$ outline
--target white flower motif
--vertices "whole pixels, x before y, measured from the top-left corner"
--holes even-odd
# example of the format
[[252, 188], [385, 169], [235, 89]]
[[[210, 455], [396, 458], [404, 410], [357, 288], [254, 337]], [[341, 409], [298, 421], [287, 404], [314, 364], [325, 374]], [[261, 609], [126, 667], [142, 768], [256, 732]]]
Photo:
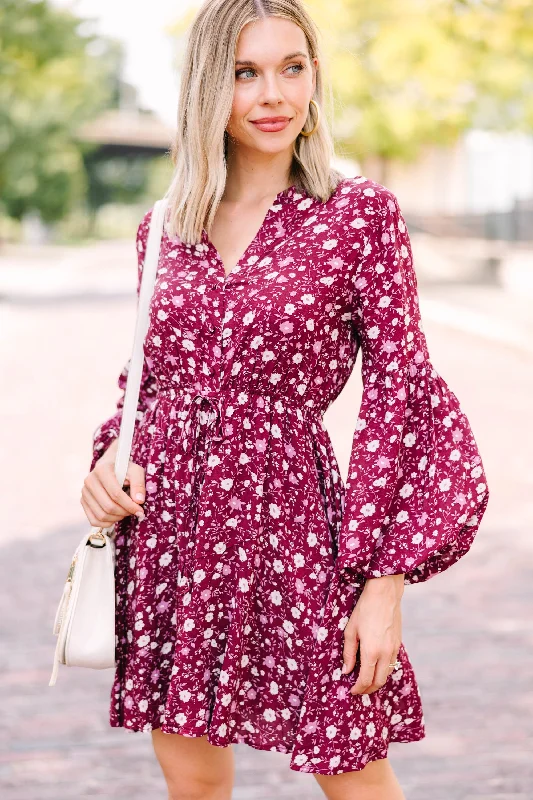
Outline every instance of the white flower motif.
[[270, 593], [270, 599], [273, 604], [278, 606], [281, 605], [282, 599], [282, 597], [279, 591], [275, 590]]

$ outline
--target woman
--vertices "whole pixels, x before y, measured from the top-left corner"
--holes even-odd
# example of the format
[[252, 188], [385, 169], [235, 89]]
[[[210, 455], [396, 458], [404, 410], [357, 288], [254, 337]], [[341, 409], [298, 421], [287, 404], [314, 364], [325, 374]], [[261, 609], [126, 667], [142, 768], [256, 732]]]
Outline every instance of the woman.
[[[454, 395], [431, 366], [421, 325], [409, 237], [395, 195], [366, 177], [348, 178], [331, 169], [331, 141], [321, 110], [323, 94], [316, 30], [299, 0], [207, 0], [192, 24], [182, 81], [173, 179], [146, 344], [144, 371], [126, 492], [117, 484], [113, 468], [122, 407], [95, 431], [93, 461], [81, 495], [91, 525], [117, 525], [117, 666], [110, 707], [110, 724], [150, 734], [172, 798], [229, 799], [233, 780], [232, 741], [291, 754], [290, 768], [314, 774], [327, 798], [393, 800], [405, 797], [387, 759], [388, 742], [412, 742], [425, 736], [420, 694], [401, 634], [401, 599], [405, 585], [423, 581], [453, 565], [470, 548], [488, 500], [482, 464], [470, 427]], [[350, 375], [361, 346], [364, 389], [345, 487], [322, 417]], [[137, 230], [140, 284], [150, 216], [149, 210]], [[127, 366], [118, 381], [124, 391]]]

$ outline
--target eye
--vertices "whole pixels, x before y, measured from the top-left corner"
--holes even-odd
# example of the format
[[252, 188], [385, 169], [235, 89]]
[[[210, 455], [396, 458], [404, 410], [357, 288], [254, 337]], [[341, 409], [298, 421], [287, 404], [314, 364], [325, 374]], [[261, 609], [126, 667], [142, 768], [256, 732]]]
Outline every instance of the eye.
[[[298, 74], [303, 71], [305, 67], [302, 63], [298, 62], [299, 63], [292, 64], [287, 67], [286, 70], [290, 70], [294, 68], [297, 70], [293, 74]], [[255, 69], [251, 68], [242, 68], [244, 69], [237, 70], [234, 77], [238, 78], [245, 74], [245, 73], [249, 73], [256, 74]]]
[[242, 74], [248, 72], [256, 72], [251, 68], [247, 68], [239, 70], [235, 73], [236, 77], [240, 77], [241, 75]]
[[293, 74], [298, 74], [305, 69], [304, 65], [303, 64], [299, 62], [299, 63], [288, 65], [290, 66], [286, 68], [289, 69], [294, 68], [298, 68], [297, 72]]

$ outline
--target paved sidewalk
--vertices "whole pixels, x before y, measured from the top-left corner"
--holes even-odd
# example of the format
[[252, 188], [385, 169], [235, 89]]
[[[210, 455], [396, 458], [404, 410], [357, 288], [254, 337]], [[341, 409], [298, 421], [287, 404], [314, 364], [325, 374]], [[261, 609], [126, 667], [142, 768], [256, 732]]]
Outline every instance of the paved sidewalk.
[[[22, 289], [0, 306], [3, 322], [0, 367], [6, 389], [0, 396], [3, 440], [9, 454], [0, 461], [3, 521], [0, 533], [0, 624], [3, 647], [0, 653], [0, 797], [4, 800], [83, 800], [94, 797], [130, 800], [163, 800], [166, 794], [149, 736], [109, 727], [107, 718], [111, 673], [61, 668], [56, 687], [48, 687], [55, 639], [50, 630], [72, 550], [86, 525], [78, 498], [89, 461], [91, 429], [115, 407], [117, 374], [129, 354], [134, 321], [134, 274], [124, 261], [126, 251], [114, 245], [99, 263], [115, 264], [105, 293], [99, 293], [92, 274], [82, 293], [58, 288], [39, 298], [19, 273]], [[463, 403], [483, 453], [491, 489], [489, 508], [471, 552], [449, 571], [419, 586], [406, 587], [403, 602], [404, 641], [416, 671], [424, 704], [427, 735], [421, 742], [392, 745], [388, 753], [408, 800], [530, 800], [533, 796], [533, 632], [531, 624], [533, 542], [530, 529], [533, 505], [531, 398], [533, 394], [533, 354], [518, 344], [426, 318], [425, 326], [433, 362]], [[237, 771], [234, 800], [312, 800], [323, 796], [312, 776], [288, 770], [289, 757], [236, 745]], [[347, 387], [325, 416], [344, 477], [358, 404], [360, 378], [357, 366]], [[457, 287], [443, 292], [424, 285], [422, 297], [446, 303], [454, 315], [479, 313], [489, 317], [502, 309], [512, 318], [513, 298]], [[517, 303], [516, 324], [527, 324]], [[126, 289], [119, 275], [128, 276]]]

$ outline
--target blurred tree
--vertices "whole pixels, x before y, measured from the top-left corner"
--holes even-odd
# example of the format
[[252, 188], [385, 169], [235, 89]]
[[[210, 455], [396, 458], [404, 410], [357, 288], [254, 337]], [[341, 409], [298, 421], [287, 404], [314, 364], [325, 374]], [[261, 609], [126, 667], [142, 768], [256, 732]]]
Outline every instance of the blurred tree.
[[117, 43], [99, 38], [91, 32], [92, 22], [76, 18], [71, 12], [53, 9], [46, 0], [0, 0], [0, 205], [8, 216], [19, 219], [28, 211], [37, 210], [45, 222], [60, 219], [74, 201], [83, 197], [86, 189], [86, 177], [80, 144], [75, 140], [76, 127], [115, 100], [117, 90], [116, 79], [120, 51]]
[[336, 98], [335, 137], [342, 155], [356, 158], [362, 165], [370, 157], [377, 157], [381, 163], [380, 182], [387, 182], [387, 163], [392, 159], [412, 160], [418, 155], [422, 146], [429, 144], [449, 145], [465, 130], [474, 126], [504, 130], [533, 128], [533, 5], [530, 0], [406, 0], [393, 0], [306, 0], [312, 15], [322, 32]]

